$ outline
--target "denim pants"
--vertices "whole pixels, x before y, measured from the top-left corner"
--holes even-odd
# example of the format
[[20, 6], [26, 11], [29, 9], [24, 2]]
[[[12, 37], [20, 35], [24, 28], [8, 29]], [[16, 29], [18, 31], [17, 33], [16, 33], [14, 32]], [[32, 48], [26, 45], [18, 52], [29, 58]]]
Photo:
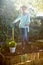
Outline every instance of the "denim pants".
[[20, 28], [20, 33], [22, 42], [23, 41], [28, 41], [28, 28]]

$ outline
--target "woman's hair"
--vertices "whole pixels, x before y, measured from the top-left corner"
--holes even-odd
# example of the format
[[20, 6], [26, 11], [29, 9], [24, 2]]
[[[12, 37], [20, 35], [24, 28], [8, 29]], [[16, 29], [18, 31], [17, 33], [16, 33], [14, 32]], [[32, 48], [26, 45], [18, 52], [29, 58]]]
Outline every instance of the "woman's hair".
[[20, 7], [23, 9], [23, 8], [27, 9], [28, 8], [24, 5]]

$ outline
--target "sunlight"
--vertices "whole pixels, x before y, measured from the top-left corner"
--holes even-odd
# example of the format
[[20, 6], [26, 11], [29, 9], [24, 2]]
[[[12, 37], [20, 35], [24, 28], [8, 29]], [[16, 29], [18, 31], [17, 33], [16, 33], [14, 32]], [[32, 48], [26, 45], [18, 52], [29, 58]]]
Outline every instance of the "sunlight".
[[40, 12], [36, 15], [39, 16], [43, 16], [43, 12]]

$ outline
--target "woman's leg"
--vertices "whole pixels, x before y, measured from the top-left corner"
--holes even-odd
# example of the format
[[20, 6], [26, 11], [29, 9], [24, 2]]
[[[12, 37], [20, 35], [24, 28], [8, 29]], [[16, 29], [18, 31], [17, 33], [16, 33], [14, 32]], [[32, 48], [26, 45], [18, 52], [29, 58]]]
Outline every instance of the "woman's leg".
[[28, 42], [28, 28], [25, 28], [25, 42], [29, 43]]
[[25, 48], [25, 29], [23, 28], [20, 29], [21, 36], [21, 40], [23, 49]]

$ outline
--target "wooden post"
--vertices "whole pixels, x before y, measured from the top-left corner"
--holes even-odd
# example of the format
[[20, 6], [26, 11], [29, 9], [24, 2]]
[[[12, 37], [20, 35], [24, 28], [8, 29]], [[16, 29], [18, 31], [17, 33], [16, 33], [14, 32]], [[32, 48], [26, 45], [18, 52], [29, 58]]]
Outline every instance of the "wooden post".
[[12, 39], [14, 42], [14, 27], [12, 27]]

